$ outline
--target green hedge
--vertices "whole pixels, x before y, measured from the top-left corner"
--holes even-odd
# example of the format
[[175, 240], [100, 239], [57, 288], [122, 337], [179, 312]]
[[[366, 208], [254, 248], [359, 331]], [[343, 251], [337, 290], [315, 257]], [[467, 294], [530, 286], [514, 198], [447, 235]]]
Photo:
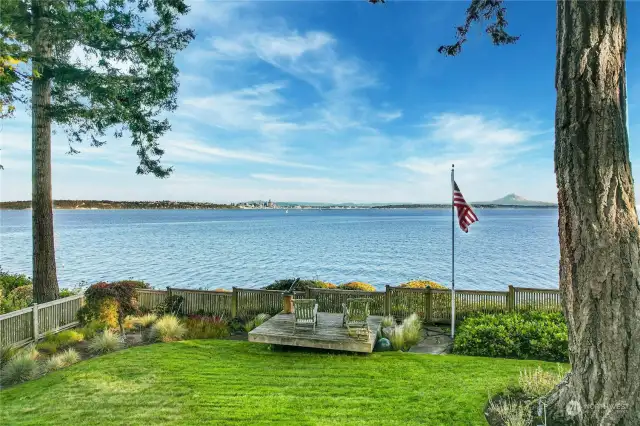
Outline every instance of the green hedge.
[[531, 312], [495, 314], [483, 314], [467, 317], [458, 328], [453, 351], [459, 354], [505, 358], [532, 359], [564, 362], [568, 362], [568, 333], [566, 323], [562, 313], [529, 311]]

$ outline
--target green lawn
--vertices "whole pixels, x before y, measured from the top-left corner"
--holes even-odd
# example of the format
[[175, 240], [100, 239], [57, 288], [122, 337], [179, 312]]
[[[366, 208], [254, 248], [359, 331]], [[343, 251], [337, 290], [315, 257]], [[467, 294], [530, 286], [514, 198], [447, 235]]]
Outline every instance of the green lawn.
[[551, 369], [556, 366], [550, 363], [457, 356], [438, 356], [404, 353], [380, 353], [368, 355], [339, 355], [299, 352], [272, 352], [264, 345], [236, 341], [200, 340], [138, 347], [88, 360], [33, 381], [0, 392], [0, 425], [27, 424], [231, 424], [379, 424], [476, 425], [485, 424], [483, 409], [489, 395], [516, 381], [520, 370], [538, 365]]

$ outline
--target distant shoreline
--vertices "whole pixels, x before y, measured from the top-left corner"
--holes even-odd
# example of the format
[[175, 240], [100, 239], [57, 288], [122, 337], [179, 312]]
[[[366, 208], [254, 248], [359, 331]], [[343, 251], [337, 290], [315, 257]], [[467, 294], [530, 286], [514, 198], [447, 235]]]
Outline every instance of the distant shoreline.
[[[152, 201], [148, 202], [138, 201], [83, 200], [54, 200], [54, 209], [59, 210], [345, 210], [368, 209], [451, 209], [451, 204], [408, 204], [398, 205], [394, 204], [384, 205], [360, 205], [356, 204], [348, 205], [320, 205], [306, 204], [302, 206], [298, 206], [287, 203], [275, 208], [265, 207], [254, 207], [250, 208], [231, 204], [223, 204], [192, 202], [160, 201]], [[557, 209], [557, 205], [549, 203], [539, 204], [499, 204], [479, 203], [472, 206], [477, 209]], [[0, 203], [0, 210], [26, 210], [31, 209], [31, 201], [9, 201]]]

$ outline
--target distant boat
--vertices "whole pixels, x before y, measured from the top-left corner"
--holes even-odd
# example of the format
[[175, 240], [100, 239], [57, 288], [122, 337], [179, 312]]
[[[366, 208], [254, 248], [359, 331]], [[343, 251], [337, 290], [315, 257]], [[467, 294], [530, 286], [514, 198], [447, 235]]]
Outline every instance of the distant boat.
[[285, 210], [285, 214], [288, 214], [288, 210], [289, 209]]

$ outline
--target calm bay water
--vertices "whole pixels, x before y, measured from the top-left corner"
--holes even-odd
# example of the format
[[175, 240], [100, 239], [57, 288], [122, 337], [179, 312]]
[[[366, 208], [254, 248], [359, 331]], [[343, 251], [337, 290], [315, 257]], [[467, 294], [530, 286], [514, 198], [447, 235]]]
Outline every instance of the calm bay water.
[[[430, 279], [449, 285], [451, 280], [451, 213], [447, 210], [289, 210], [288, 214], [281, 210], [55, 210], [56, 249], [59, 279], [62, 287], [72, 287], [79, 282], [133, 278], [148, 281], [155, 287], [211, 288], [262, 287], [276, 279], [296, 276], [322, 279], [337, 283], [356, 280], [369, 282], [380, 288], [418, 278]], [[508, 285], [557, 289], [559, 252], [557, 232], [557, 211], [550, 209], [477, 210], [480, 221], [472, 226], [468, 235], [456, 228], [456, 288], [505, 290]], [[31, 274], [31, 211], [0, 211], [0, 266], [7, 271]]]

